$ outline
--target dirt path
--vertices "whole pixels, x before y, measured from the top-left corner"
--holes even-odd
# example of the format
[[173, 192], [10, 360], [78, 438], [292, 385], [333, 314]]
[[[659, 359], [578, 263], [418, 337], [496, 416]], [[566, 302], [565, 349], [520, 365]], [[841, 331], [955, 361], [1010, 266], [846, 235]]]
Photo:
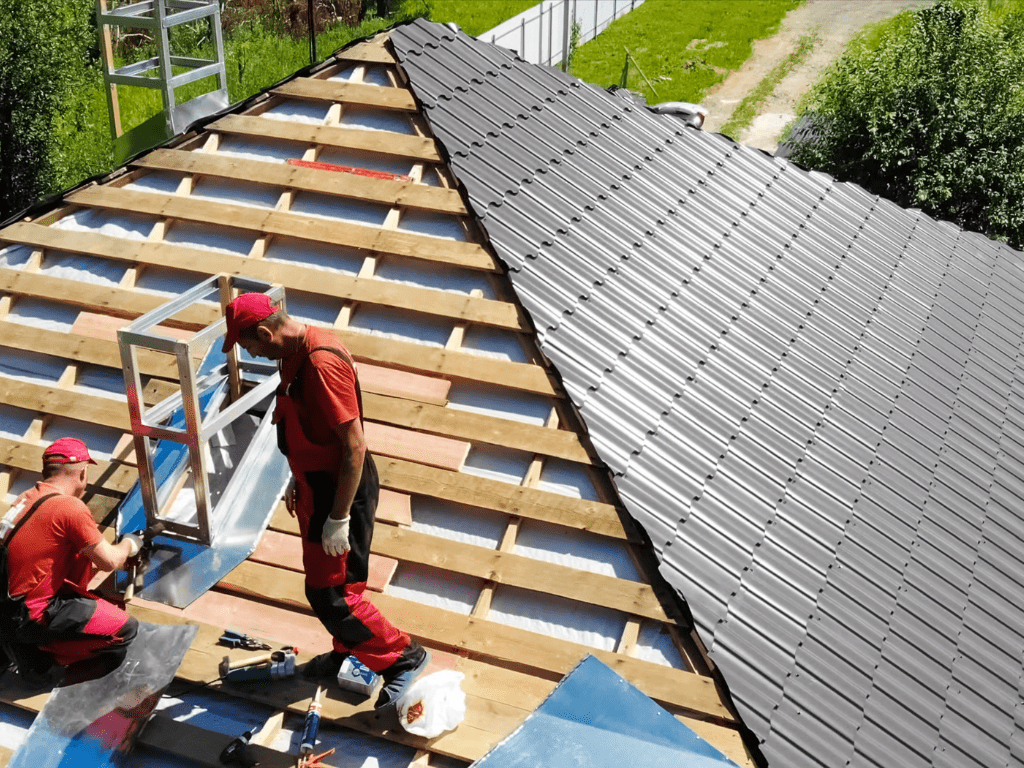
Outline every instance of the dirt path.
[[934, 0], [810, 0], [806, 4], [790, 12], [783, 21], [779, 32], [773, 37], [755, 42], [753, 53], [740, 69], [728, 76], [725, 81], [708, 93], [702, 103], [711, 111], [703, 127], [709, 131], [718, 131], [729, 119], [733, 111], [767, 74], [792, 51], [803, 36], [817, 31], [819, 38], [817, 45], [807, 58], [783, 79], [774, 92], [759, 108], [758, 113], [751, 126], [735, 138], [741, 143], [774, 152], [783, 130], [795, 117], [794, 113], [797, 100], [811, 88], [825, 68], [841, 55], [847, 44], [862, 27], [894, 16], [904, 11], [928, 7]]

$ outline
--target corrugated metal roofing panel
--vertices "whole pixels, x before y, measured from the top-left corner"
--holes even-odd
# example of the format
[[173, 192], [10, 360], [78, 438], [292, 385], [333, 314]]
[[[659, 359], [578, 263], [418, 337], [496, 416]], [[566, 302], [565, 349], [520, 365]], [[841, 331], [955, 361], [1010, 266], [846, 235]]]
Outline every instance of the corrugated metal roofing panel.
[[[1024, 322], [1022, 256], [1003, 246], [719, 137], [706, 135], [622, 99], [507, 55], [492, 67], [493, 47], [417, 22], [415, 34], [396, 29], [392, 38], [437, 134], [462, 148], [487, 135], [487, 147], [453, 156], [453, 170], [486, 214], [484, 225], [540, 329], [543, 349], [558, 367], [629, 510], [648, 529], [667, 579], [686, 596], [705, 641], [771, 764], [790, 765], [944, 765], [986, 717], [1004, 723], [996, 738], [982, 727], [985, 756], [1007, 755], [1024, 729], [1024, 707], [1007, 712], [1012, 691], [1021, 694], [1024, 593], [1018, 544], [1024, 540], [1024, 376], [1019, 351]], [[1007, 681], [995, 706], [966, 678]], [[445, 67], [482, 86], [468, 89], [438, 71]]]

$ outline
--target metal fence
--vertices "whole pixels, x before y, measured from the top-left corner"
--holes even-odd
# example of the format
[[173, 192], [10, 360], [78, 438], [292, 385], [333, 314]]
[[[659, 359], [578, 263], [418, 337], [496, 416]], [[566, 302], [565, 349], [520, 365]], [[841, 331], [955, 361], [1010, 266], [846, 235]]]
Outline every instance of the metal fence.
[[543, 0], [542, 2], [492, 29], [479, 35], [478, 39], [512, 49], [528, 62], [553, 66], [560, 64], [565, 58], [570, 45], [570, 37], [573, 18], [579, 24], [581, 45], [595, 37], [614, 21], [642, 4], [645, 0]]

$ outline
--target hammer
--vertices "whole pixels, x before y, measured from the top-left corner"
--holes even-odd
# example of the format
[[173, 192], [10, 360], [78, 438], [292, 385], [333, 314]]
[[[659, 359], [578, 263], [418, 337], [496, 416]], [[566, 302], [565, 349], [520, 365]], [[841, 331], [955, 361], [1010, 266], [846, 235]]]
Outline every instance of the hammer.
[[267, 652], [262, 654], [245, 659], [232, 662], [229, 656], [225, 655], [219, 665], [218, 671], [220, 676], [224, 677], [232, 670], [246, 667], [286, 661], [285, 660], [290, 657], [294, 659], [299, 650], [294, 647], [285, 647], [279, 650]]
[[137, 554], [126, 562], [128, 579], [123, 598], [125, 603], [130, 602], [133, 598], [136, 590], [140, 585], [147, 566], [154, 538], [165, 531], [165, 525], [158, 520], [154, 525], [145, 530], [143, 546]]

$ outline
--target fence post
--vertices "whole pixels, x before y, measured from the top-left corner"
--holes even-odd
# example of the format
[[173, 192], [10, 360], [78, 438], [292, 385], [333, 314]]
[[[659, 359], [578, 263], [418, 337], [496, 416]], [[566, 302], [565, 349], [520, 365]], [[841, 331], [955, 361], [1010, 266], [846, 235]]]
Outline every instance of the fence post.
[[569, 0], [562, 0], [564, 8], [563, 17], [563, 25], [562, 66], [563, 72], [568, 72], [569, 61], [568, 60], [570, 40], [569, 29]]
[[543, 62], [543, 47], [544, 7], [543, 0], [539, 7], [538, 24], [538, 36], [537, 40], [538, 46], [538, 52], [537, 63], [539, 64]]
[[521, 57], [525, 59], [525, 16], [521, 16], [521, 36], [520, 50], [519, 52]]
[[553, 5], [549, 3], [548, 10], [548, 58], [547, 65], [550, 66], [553, 62]]
[[598, 25], [598, 0], [594, 0], [594, 18], [593, 33], [593, 37], [596, 37], [598, 33], [597, 29]]

